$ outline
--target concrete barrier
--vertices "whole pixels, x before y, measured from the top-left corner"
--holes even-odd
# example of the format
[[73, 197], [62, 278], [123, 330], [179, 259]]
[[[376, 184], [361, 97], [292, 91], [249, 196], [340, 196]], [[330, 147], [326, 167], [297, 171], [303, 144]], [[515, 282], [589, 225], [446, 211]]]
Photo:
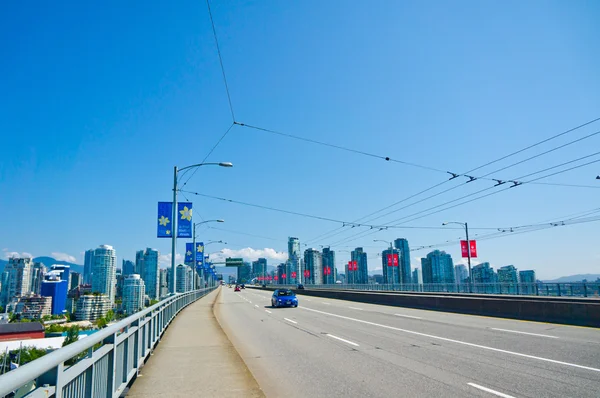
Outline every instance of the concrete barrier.
[[[296, 290], [296, 294], [366, 303], [419, 309], [506, 318], [573, 325], [596, 327], [600, 327], [600, 301], [595, 299], [586, 300], [563, 298], [544, 298], [538, 297], [532, 298], [516, 296], [506, 297], [499, 296], [485, 297], [481, 295], [473, 296], [452, 296], [425, 294], [411, 294], [362, 291], [310, 289]], [[274, 290], [274, 288], [266, 288], [266, 290]]]

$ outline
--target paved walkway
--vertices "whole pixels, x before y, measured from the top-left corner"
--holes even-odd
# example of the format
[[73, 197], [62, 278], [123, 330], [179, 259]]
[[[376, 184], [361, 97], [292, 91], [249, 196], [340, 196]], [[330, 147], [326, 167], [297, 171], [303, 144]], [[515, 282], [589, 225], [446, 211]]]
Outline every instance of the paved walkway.
[[221, 289], [217, 290], [183, 310], [174, 320], [163, 336], [161, 341], [126, 395], [128, 397], [263, 397], [265, 396], [243, 361], [222, 330], [213, 313], [213, 306]]

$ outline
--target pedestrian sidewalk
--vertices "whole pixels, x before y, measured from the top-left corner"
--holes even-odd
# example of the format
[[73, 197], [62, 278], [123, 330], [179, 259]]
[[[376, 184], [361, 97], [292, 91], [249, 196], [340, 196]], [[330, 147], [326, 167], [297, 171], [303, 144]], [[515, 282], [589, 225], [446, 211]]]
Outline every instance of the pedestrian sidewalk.
[[173, 321], [163, 336], [160, 342], [125, 396], [129, 397], [264, 397], [264, 394], [241, 358], [221, 328], [214, 315], [212, 308], [221, 290], [220, 288], [184, 309]]

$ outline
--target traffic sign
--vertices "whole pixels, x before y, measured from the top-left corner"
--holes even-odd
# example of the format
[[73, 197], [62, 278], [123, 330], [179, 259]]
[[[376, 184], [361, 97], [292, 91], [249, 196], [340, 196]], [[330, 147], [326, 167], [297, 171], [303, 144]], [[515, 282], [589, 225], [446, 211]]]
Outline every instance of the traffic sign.
[[243, 266], [243, 259], [241, 258], [226, 258], [226, 262], [225, 263], [226, 267], [239, 267]]

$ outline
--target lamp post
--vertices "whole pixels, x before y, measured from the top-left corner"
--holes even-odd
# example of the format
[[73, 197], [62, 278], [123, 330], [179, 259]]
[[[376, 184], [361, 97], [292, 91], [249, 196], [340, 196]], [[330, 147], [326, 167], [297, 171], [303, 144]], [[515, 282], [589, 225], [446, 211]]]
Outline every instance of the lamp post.
[[177, 194], [178, 190], [177, 186], [178, 182], [178, 173], [184, 171], [188, 171], [194, 168], [209, 165], [213, 165], [223, 167], [233, 167], [233, 164], [229, 162], [221, 162], [217, 163], [200, 163], [184, 167], [180, 169], [174, 165], [173, 199], [172, 220], [172, 242], [171, 275], [171, 287], [170, 292], [174, 294], [176, 291], [176, 263], [175, 259], [176, 253], [177, 223]]
[[[206, 242], [204, 245], [205, 247], [211, 244], [219, 243], [223, 244], [227, 244], [228, 243], [221, 240], [215, 241], [217, 240], [213, 240], [213, 241]], [[215, 269], [214, 264], [213, 266], [211, 262], [211, 268]]]
[[376, 242], [380, 242], [389, 243], [390, 247], [390, 254], [392, 257], [392, 284], [394, 283], [395, 275], [393, 263], [393, 254], [394, 256], [393, 242], [390, 241], [390, 242], [383, 240], [377, 239], [373, 241]]
[[193, 224], [193, 257], [194, 271], [197, 272], [196, 268], [197, 268], [197, 255], [196, 236], [196, 226], [199, 225], [212, 222], [217, 222], [221, 223], [225, 221], [222, 219], [216, 219], [214, 220], [208, 220], [196, 223]]
[[469, 240], [468, 227], [468, 223], [456, 222], [444, 222], [441, 226], [445, 226], [449, 224], [457, 224], [463, 226], [465, 229], [466, 238], [467, 254], [468, 261], [469, 277], [469, 292], [472, 293], [472, 288], [473, 284], [472, 284], [471, 261], [470, 244]]

